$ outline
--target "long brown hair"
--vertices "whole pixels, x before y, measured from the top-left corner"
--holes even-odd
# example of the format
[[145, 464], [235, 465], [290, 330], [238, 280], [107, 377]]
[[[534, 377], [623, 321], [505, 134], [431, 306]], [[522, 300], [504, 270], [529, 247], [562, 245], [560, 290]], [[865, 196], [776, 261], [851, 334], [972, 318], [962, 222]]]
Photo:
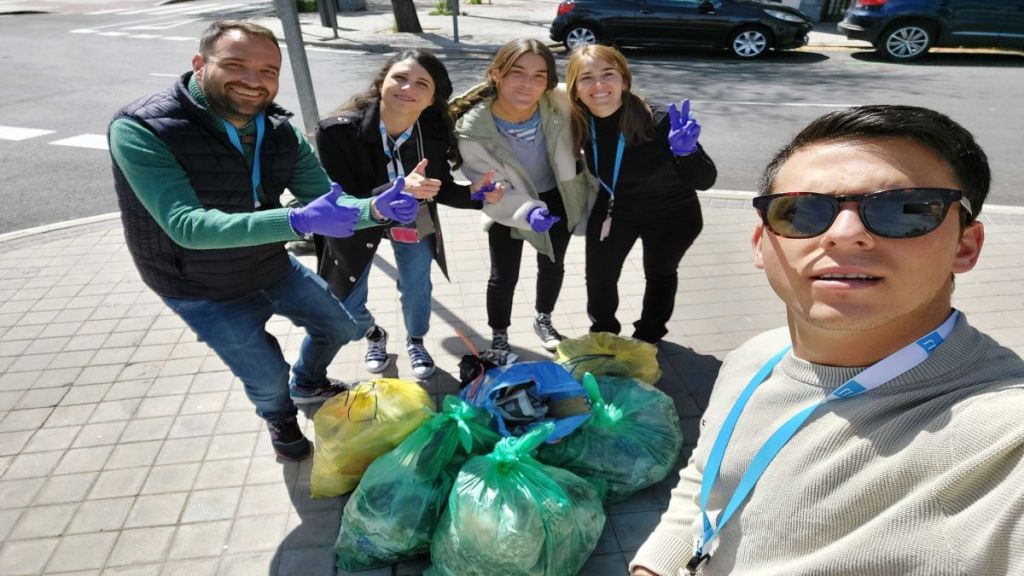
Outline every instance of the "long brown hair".
[[380, 90], [387, 75], [393, 65], [406, 60], [412, 60], [424, 68], [430, 76], [434, 84], [433, 102], [419, 116], [425, 125], [430, 120], [440, 124], [444, 132], [444, 138], [450, 146], [445, 157], [457, 167], [461, 162], [452, 120], [447, 113], [447, 102], [454, 90], [446, 68], [439, 58], [430, 51], [422, 49], [407, 49], [399, 52], [386, 61], [367, 89], [354, 95], [338, 108], [329, 113], [325, 117], [341, 116], [353, 112], [359, 113], [379, 104], [381, 95]]
[[626, 58], [614, 47], [594, 44], [580, 47], [572, 52], [567, 67], [566, 82], [570, 103], [571, 122], [574, 140], [574, 149], [581, 150], [590, 139], [590, 112], [577, 95], [577, 85], [584, 58], [590, 58], [604, 62], [612, 66], [623, 77], [622, 110], [619, 121], [619, 128], [629, 145], [633, 145], [650, 140], [653, 132], [653, 116], [650, 108], [643, 98], [631, 92], [632, 78]]
[[462, 116], [481, 101], [497, 96], [497, 80], [505, 77], [520, 57], [526, 54], [535, 54], [544, 59], [547, 67], [547, 85], [546, 90], [551, 90], [558, 84], [558, 80], [555, 59], [550, 49], [543, 43], [535, 39], [517, 39], [507, 43], [499, 49], [485, 72], [484, 81], [474, 87], [464, 95], [452, 101], [449, 106], [449, 112], [452, 118], [456, 120]]

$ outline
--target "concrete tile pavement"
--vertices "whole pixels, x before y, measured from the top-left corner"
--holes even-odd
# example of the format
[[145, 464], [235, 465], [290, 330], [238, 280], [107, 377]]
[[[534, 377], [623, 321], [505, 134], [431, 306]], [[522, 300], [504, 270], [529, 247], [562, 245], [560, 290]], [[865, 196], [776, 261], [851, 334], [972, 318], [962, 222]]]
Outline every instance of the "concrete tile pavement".
[[[268, 574], [318, 576], [334, 574], [332, 549], [345, 498], [309, 499], [310, 463], [277, 463], [262, 426], [237, 381], [205, 346], [140, 282], [125, 247], [118, 219], [102, 219], [31, 235], [0, 236], [0, 576], [28, 574], [234, 575]], [[689, 451], [696, 439], [698, 421], [722, 356], [748, 337], [784, 323], [784, 310], [750, 262], [748, 238], [755, 219], [747, 200], [729, 194], [704, 194], [705, 231], [683, 261], [676, 312], [667, 341], [661, 345], [662, 388], [676, 399]], [[435, 270], [434, 316], [427, 342], [440, 368], [425, 385], [434, 398], [457, 389], [457, 361], [466, 350], [453, 331], [460, 328], [478, 347], [487, 342], [484, 290], [488, 267], [486, 242], [474, 212], [441, 210], [452, 266], [450, 284]], [[1024, 216], [1019, 210], [986, 208], [987, 241], [978, 269], [958, 279], [955, 302], [980, 327], [1019, 353], [1024, 353], [1024, 260], [1018, 249]], [[618, 575], [657, 521], [674, 480], [670, 479], [610, 509], [606, 531], [583, 573], [589, 576]], [[582, 239], [571, 242], [564, 290], [554, 317], [556, 326], [572, 335], [586, 332]], [[390, 250], [383, 247], [371, 278], [370, 305], [397, 343], [404, 336]], [[547, 358], [530, 330], [535, 266], [524, 265], [511, 333], [513, 346], [527, 359]], [[621, 281], [624, 324], [637, 318], [643, 286], [639, 247], [628, 261]], [[345, 347], [330, 368], [330, 375], [349, 381], [368, 377], [361, 367], [362, 342]], [[302, 331], [277, 318], [269, 326], [290, 359], [295, 359]], [[424, 563], [412, 562], [366, 575], [418, 574]], [[409, 363], [402, 350], [387, 375], [410, 378]], [[301, 419], [312, 437], [312, 422]]]

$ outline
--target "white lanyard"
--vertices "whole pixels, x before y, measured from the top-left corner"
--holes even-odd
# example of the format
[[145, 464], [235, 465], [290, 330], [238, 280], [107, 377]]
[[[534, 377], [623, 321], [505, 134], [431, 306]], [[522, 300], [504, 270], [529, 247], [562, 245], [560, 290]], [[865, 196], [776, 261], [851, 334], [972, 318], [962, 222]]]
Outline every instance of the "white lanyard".
[[818, 407], [832, 400], [850, 398], [874, 389], [914, 368], [926, 360], [932, 351], [946, 339], [956, 324], [959, 312], [955, 310], [938, 328], [860, 372], [830, 393], [827, 397], [799, 411], [774, 432], [757, 452], [725, 507], [717, 516], [717, 520], [713, 525], [707, 513], [707, 503], [720, 470], [725, 451], [739, 417], [756, 388], [768, 378], [776, 365], [791, 350], [789, 344], [768, 361], [753, 377], [734, 404], [720, 430], [709, 455], [702, 483], [700, 500], [703, 528], [703, 532], [695, 547], [693, 556], [687, 565], [690, 574], [695, 574], [697, 570], [709, 557], [707, 547], [745, 500], [767, 467], [803, 424]]

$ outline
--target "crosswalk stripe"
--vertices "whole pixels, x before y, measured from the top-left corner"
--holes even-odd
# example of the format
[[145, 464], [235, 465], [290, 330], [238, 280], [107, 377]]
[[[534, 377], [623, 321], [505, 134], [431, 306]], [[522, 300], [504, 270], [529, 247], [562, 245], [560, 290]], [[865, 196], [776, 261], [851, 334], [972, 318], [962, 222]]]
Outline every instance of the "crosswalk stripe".
[[4, 126], [0, 125], [0, 140], [20, 141], [48, 134], [54, 133], [54, 130], [50, 130]]
[[137, 15], [141, 14], [152, 15], [165, 15], [186, 12], [201, 8], [215, 8], [219, 4], [213, 4], [209, 5], [187, 5], [183, 6], [179, 5], [166, 6], [134, 10], [120, 13], [122, 15]]
[[53, 145], [75, 147], [104, 150], [108, 150], [107, 137], [103, 134], [84, 134], [51, 142], [49, 144]]
[[244, 6], [244, 4], [228, 4], [224, 5], [215, 5], [208, 7], [198, 7], [192, 10], [185, 11], [180, 14], [192, 15], [201, 14], [213, 11], [223, 11]]

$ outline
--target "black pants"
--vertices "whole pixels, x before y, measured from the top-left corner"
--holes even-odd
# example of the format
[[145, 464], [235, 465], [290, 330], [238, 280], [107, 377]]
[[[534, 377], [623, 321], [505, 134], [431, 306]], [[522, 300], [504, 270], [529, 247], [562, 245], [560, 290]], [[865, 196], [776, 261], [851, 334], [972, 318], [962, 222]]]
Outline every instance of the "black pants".
[[[489, 231], [489, 248], [491, 260], [491, 270], [487, 288], [487, 302], [488, 324], [492, 329], [503, 330], [510, 327], [514, 293], [519, 276], [524, 240], [511, 238], [511, 228], [494, 222]], [[546, 255], [538, 252], [536, 257], [538, 269], [536, 292], [536, 312], [541, 313], [551, 313], [559, 296], [564, 276], [564, 258], [570, 237], [566, 219], [565, 209], [559, 191], [555, 189], [541, 194], [540, 199], [545, 202], [550, 213], [561, 218], [548, 232], [555, 251], [555, 262]]]
[[641, 317], [634, 325], [634, 338], [650, 342], [657, 342], [667, 334], [666, 324], [672, 316], [678, 283], [677, 269], [684, 254], [700, 233], [703, 222], [699, 202], [696, 197], [673, 211], [655, 216], [645, 215], [642, 221], [623, 213], [614, 213], [610, 234], [603, 241], [599, 241], [601, 228], [606, 215], [606, 196], [602, 195], [589, 220], [586, 237], [586, 282], [588, 299], [587, 310], [592, 324], [589, 331], [619, 333], [622, 328], [615, 315], [619, 304], [617, 285], [625, 260], [639, 237], [643, 247], [643, 265], [646, 282]]

